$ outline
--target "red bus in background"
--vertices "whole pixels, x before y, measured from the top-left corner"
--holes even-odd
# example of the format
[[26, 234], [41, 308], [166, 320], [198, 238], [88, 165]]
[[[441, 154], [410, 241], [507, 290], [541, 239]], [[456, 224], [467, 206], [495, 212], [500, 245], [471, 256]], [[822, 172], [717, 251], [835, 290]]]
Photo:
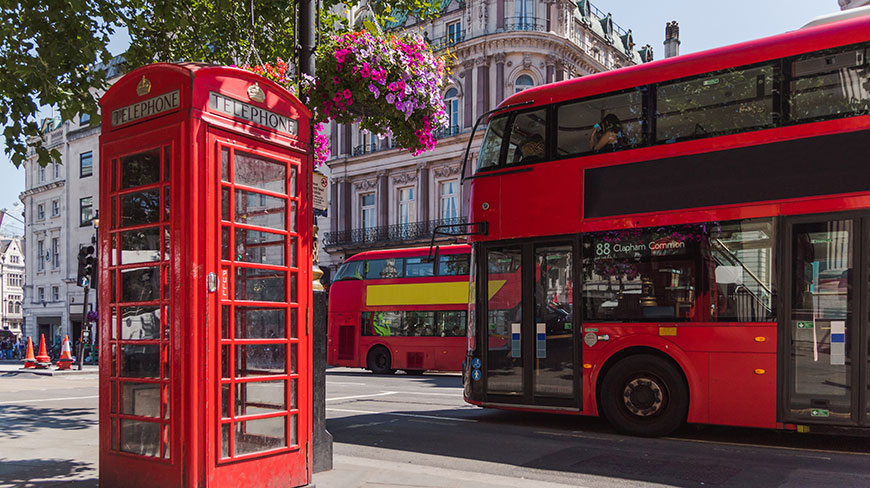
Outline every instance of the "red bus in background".
[[[681, 56], [533, 88], [511, 96], [492, 114], [469, 184], [472, 257], [468, 350], [463, 374], [465, 401], [486, 407], [604, 416], [622, 433], [665, 436], [685, 422], [812, 431], [870, 428], [870, 110], [870, 15], [713, 50]], [[493, 290], [505, 272], [519, 284]]]
[[327, 363], [334, 366], [366, 368], [377, 374], [391, 374], [400, 369], [409, 374], [419, 374], [427, 370], [460, 371], [466, 348], [466, 335], [470, 246], [466, 245], [440, 246], [429, 260], [429, 247], [368, 251], [352, 256], [341, 265], [330, 288], [328, 322]]

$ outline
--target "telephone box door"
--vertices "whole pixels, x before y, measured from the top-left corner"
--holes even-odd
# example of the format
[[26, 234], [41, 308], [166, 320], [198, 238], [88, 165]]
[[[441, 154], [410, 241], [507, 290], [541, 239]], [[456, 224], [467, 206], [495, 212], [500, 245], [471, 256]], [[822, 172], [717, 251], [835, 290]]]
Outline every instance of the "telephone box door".
[[[217, 486], [240, 486], [246, 482], [256, 482], [247, 459], [257, 463], [257, 471], [267, 470], [274, 479], [288, 479], [288, 486], [305, 485], [306, 477], [291, 478], [307, 472], [308, 431], [306, 410], [310, 404], [308, 379], [300, 374], [309, 360], [306, 345], [307, 306], [311, 283], [300, 278], [301, 253], [308, 252], [307, 242], [301, 242], [299, 231], [309, 220], [304, 220], [299, 189], [305, 155], [286, 148], [251, 141], [217, 130], [209, 130], [208, 141], [215, 192], [220, 205], [212, 205], [214, 228], [220, 243], [220, 254], [214, 261], [218, 277], [216, 306], [209, 308], [216, 316], [213, 342], [221, 353], [215, 357], [214, 380], [219, 386], [213, 404], [217, 430], [210, 445], [215, 446]], [[275, 477], [275, 472], [287, 475]]]

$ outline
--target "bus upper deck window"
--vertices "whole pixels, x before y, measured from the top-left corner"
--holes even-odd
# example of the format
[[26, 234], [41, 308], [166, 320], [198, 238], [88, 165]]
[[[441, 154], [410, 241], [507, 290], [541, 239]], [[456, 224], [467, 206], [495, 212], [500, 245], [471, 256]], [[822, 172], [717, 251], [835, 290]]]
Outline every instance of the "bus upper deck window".
[[490, 123], [482, 144], [475, 172], [487, 169], [495, 168], [499, 165], [499, 161], [503, 144], [505, 129], [509, 115], [507, 114], [494, 118]]
[[346, 262], [340, 266], [335, 278], [334, 281], [349, 280], [362, 280], [362, 266], [365, 261], [352, 261], [350, 262]]

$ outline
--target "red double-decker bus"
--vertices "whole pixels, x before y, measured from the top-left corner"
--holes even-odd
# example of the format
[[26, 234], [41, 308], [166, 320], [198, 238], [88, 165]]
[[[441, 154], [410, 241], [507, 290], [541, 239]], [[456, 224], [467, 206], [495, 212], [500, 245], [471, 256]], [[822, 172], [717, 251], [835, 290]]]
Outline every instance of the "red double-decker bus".
[[340, 266], [329, 292], [327, 359], [328, 365], [365, 368], [377, 374], [393, 374], [398, 368], [409, 374], [419, 374], [427, 370], [460, 371], [466, 350], [466, 335], [470, 249], [468, 245], [441, 246], [431, 258], [429, 248], [392, 249], [362, 252], [349, 258]]
[[465, 182], [471, 185], [472, 298], [469, 310], [468, 351], [464, 371], [464, 396], [469, 403], [486, 407], [604, 416], [622, 433], [664, 436], [685, 422], [803, 430], [870, 427], [870, 155], [870, 17], [863, 16], [735, 45], [565, 81], [516, 93], [491, 114], [479, 156]]

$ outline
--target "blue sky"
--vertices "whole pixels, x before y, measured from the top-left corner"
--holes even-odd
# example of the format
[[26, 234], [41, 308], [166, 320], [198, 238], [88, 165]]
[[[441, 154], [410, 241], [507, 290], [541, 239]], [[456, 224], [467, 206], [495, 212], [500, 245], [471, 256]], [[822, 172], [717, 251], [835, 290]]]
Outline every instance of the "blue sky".
[[[682, 0], [594, 0], [593, 4], [603, 12], [612, 14], [614, 21], [624, 29], [631, 29], [637, 47], [649, 44], [653, 47], [656, 60], [662, 58], [665, 23], [676, 20], [680, 25], [681, 54], [694, 52], [767, 36], [796, 29], [815, 17], [840, 10], [836, 0], [734, 0], [726, 1]], [[19, 217], [21, 208], [18, 198], [24, 187], [24, 171], [14, 168], [5, 153], [5, 145], [0, 140], [0, 208], [7, 208]], [[0, 232], [23, 234], [22, 224], [5, 218]], [[124, 35], [119, 35], [109, 49], [115, 54], [122, 52], [130, 40]], [[15, 203], [19, 203], [16, 211]]]

